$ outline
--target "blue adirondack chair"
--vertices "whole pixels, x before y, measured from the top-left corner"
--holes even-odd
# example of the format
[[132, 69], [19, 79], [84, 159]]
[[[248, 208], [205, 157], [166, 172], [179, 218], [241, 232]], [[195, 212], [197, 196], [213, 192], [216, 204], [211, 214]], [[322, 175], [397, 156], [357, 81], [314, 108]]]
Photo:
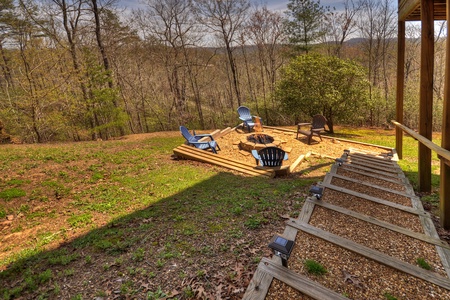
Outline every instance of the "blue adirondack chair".
[[252, 150], [252, 154], [256, 161], [256, 164], [267, 167], [274, 167], [281, 166], [283, 161], [288, 159], [288, 154], [283, 150], [279, 148], [275, 147], [267, 147], [258, 151], [256, 150]]
[[[186, 140], [188, 144], [200, 149], [204, 150], [211, 149], [213, 153], [217, 153], [217, 150], [220, 150], [220, 148], [216, 141], [214, 139], [212, 135], [208, 134], [196, 134], [192, 135], [186, 127], [182, 126], [180, 126], [180, 131], [183, 136]], [[211, 141], [200, 141], [200, 140], [205, 137], [209, 137]]]
[[[254, 126], [255, 126], [255, 122], [253, 122], [253, 117], [250, 112], [249, 108], [248, 108], [244, 106], [239, 106], [241, 107], [238, 107], [237, 111], [239, 115], [239, 119], [243, 121], [243, 129], [247, 128], [247, 129], [249, 133]], [[260, 117], [259, 119], [262, 126], [262, 120]]]

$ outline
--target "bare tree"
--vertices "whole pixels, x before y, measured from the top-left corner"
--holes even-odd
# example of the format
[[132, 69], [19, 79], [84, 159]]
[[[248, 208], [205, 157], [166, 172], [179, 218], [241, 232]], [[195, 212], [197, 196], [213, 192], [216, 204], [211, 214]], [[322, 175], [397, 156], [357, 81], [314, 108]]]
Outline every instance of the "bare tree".
[[[387, 114], [390, 110], [389, 103], [389, 95], [390, 89], [389, 80], [390, 76], [389, 71], [394, 69], [389, 67], [389, 63], [394, 62], [393, 56], [392, 41], [396, 34], [395, 10], [391, 5], [391, 1], [387, 0], [362, 0], [361, 6], [362, 12], [360, 16], [358, 28], [361, 36], [364, 39], [363, 48], [369, 73], [369, 78], [371, 83], [370, 94], [370, 98], [374, 104], [371, 113], [370, 121], [372, 126], [376, 120], [377, 124], [386, 122]], [[371, 87], [381, 88], [382, 95], [377, 95], [377, 92]], [[382, 108], [376, 102], [382, 99], [384, 100], [384, 107]], [[384, 113], [384, 120], [380, 120], [380, 113]], [[376, 116], [374, 116], [373, 112], [376, 112]]]
[[[240, 106], [242, 102], [239, 84], [239, 76], [234, 54], [235, 46], [239, 38], [239, 31], [243, 28], [250, 5], [249, 0], [195, 0], [197, 16], [201, 23], [212, 31], [221, 41], [226, 51], [228, 61], [228, 65], [231, 72], [231, 82], [237, 101], [237, 105]], [[233, 100], [231, 97], [231, 108], [235, 108]]]
[[[285, 34], [284, 19], [280, 13], [271, 11], [266, 6], [255, 10], [251, 15], [246, 25], [248, 29], [245, 31], [249, 37], [250, 42], [256, 46], [258, 50], [258, 55], [261, 85], [260, 93], [262, 93], [262, 97], [264, 102], [265, 118], [267, 121], [269, 119], [267, 98], [274, 93], [277, 76], [277, 72], [283, 64], [284, 60], [282, 53], [282, 45], [287, 41], [287, 37]], [[272, 101], [272, 109], [274, 104]]]
[[344, 9], [339, 11], [334, 10], [329, 12], [325, 15], [325, 22], [323, 22], [324, 29], [323, 29], [326, 34], [324, 36], [324, 41], [328, 47], [329, 54], [341, 57], [342, 51], [343, 46], [345, 41], [357, 31], [357, 23], [356, 21], [357, 15], [361, 8], [361, 2], [356, 3], [352, 0], [344, 0]]

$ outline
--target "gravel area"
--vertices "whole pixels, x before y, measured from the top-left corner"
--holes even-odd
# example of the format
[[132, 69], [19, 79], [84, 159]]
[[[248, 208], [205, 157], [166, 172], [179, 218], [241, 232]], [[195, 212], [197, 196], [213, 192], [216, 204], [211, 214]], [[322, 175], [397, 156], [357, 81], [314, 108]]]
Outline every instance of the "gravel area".
[[[386, 151], [377, 147], [360, 145], [348, 142], [345, 142], [333, 139], [325, 138], [321, 141], [316, 137], [313, 138], [314, 142], [310, 145], [307, 144], [307, 138], [301, 135], [298, 140], [296, 137], [296, 133], [273, 129], [265, 128], [262, 133], [272, 136], [276, 140], [281, 141], [280, 147], [287, 152], [289, 157], [287, 161], [283, 162], [283, 165], [291, 165], [300, 155], [304, 155], [309, 152], [313, 152], [323, 157], [336, 158], [341, 157], [345, 149], [353, 148], [356, 147], [370, 151]], [[221, 149], [218, 153], [221, 156], [251, 164], [256, 164], [255, 160], [249, 151], [241, 150], [239, 146], [241, 140], [254, 133], [243, 132], [240, 128], [236, 128], [223, 136], [216, 139]]]
[[413, 265], [417, 265], [417, 259], [422, 258], [432, 267], [432, 271], [436, 272], [442, 276], [448, 277], [443, 267], [434, 245], [422, 241], [361, 220], [355, 218], [323, 207], [316, 206], [311, 217], [310, 224], [323, 230], [327, 231], [365, 246], [379, 251]]
[[[450, 291], [446, 290], [428, 282], [411, 276], [381, 264], [325, 241], [312, 235], [299, 231], [296, 238], [297, 243], [289, 260], [288, 264], [289, 268], [299, 274], [302, 274], [306, 276], [328, 288], [344, 295], [351, 299], [389, 299], [387, 295], [393, 296], [397, 299], [450, 299]], [[314, 260], [324, 266], [328, 272], [324, 275], [310, 275], [306, 270], [304, 266], [304, 261], [308, 259]]]
[[343, 176], [362, 181], [377, 185], [383, 187], [398, 191], [405, 191], [405, 189], [403, 185], [384, 180], [380, 178], [376, 178], [364, 175], [358, 173], [352, 172], [343, 168], [338, 168], [337, 170], [337, 174]]
[[365, 215], [377, 218], [377, 219], [421, 233], [424, 233], [423, 228], [420, 222], [419, 218], [415, 217], [415, 215], [390, 207], [354, 196], [329, 189], [325, 189], [323, 196], [324, 201], [340, 207], [346, 208]]
[[412, 203], [410, 198], [400, 195], [392, 193], [372, 187], [356, 183], [346, 180], [338, 178], [333, 177], [331, 181], [332, 184], [337, 186], [344, 187], [347, 189], [361, 193], [381, 199], [383, 199], [395, 203], [410, 207], [412, 207]]
[[275, 278], [272, 282], [272, 283], [266, 296], [265, 300], [274, 300], [285, 299], [308, 300], [314, 300], [314, 298], [312, 298], [306, 295], [291, 287], [283, 282], [276, 279]]

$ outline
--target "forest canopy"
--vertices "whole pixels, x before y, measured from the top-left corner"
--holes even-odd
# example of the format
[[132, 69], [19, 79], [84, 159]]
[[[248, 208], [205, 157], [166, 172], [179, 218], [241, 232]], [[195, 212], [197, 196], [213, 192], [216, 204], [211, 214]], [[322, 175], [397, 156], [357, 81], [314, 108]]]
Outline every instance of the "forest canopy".
[[[0, 0], [0, 120], [8, 133], [26, 142], [36, 142], [105, 139], [132, 133], [175, 130], [181, 125], [197, 129], [221, 128], [238, 125], [237, 108], [241, 104], [250, 107], [253, 113], [261, 116], [267, 125], [293, 125], [301, 118], [309, 119], [308, 114], [325, 113], [323, 102], [341, 101], [330, 92], [310, 98], [309, 107], [318, 109], [292, 114], [276, 96], [280, 93], [282, 69], [310, 56], [303, 55], [318, 53], [326, 60], [342, 59], [350, 66], [362, 66], [368, 84], [358, 97], [359, 118], [350, 118], [348, 113], [335, 112], [328, 116], [333, 122], [354, 125], [380, 126], [393, 118], [395, 109], [396, 31], [396, 11], [389, 0], [344, 0], [341, 10], [321, 6], [318, 0], [291, 0], [285, 13], [270, 10], [265, 6], [256, 6], [249, 0], [146, 0], [141, 9], [126, 13], [118, 8], [116, 2], [100, 2], [96, 0], [28, 0], [24, 1]], [[420, 49], [417, 39], [409, 37], [406, 56], [405, 125], [417, 127], [418, 105], [418, 54]], [[439, 130], [442, 110], [443, 83], [442, 79], [443, 38], [436, 37], [435, 102], [435, 130]], [[407, 36], [414, 37], [418, 29], [410, 25]], [[307, 23], [312, 25], [303, 31], [295, 28]], [[299, 98], [292, 101], [304, 105], [305, 98]], [[285, 85], [286, 92], [293, 87]]]

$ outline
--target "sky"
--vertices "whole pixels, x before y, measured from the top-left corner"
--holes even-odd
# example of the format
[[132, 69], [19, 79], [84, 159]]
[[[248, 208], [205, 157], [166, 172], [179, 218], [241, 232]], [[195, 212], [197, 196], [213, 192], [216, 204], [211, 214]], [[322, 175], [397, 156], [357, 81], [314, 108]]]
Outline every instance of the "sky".
[[[270, 10], [283, 12], [287, 9], [287, 5], [289, 2], [289, 0], [250, 0], [255, 4], [259, 6], [266, 4]], [[142, 7], [140, 3], [143, 2], [140, 0], [119, 0], [119, 5], [126, 8], [131, 10], [135, 8]], [[343, 0], [320, 0], [320, 4], [325, 7], [325, 6], [336, 7], [337, 10], [342, 7]]]
[[[287, 10], [287, 4], [290, 2], [287, 0], [260, 0], [263, 2], [261, 3], [266, 3], [268, 8], [271, 10], [283, 11]], [[343, 0], [323, 0], [319, 2], [321, 3], [320, 4], [325, 7], [328, 6], [332, 8], [333, 7], [337, 8], [338, 9], [343, 6]], [[260, 1], [256, 0], [255, 2], [257, 3]]]

